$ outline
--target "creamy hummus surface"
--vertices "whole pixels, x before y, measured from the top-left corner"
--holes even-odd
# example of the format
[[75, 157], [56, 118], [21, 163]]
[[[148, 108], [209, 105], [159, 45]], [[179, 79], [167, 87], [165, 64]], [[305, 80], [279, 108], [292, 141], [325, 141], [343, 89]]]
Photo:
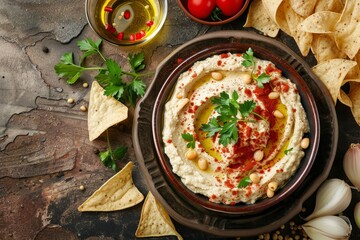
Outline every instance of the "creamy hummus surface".
[[[233, 205], [239, 202], [250, 203], [255, 203], [257, 199], [273, 196], [277, 189], [284, 185], [297, 169], [304, 153], [302, 142], [309, 130], [306, 114], [302, 106], [296, 86], [289, 80], [283, 77], [280, 70], [271, 62], [254, 58], [255, 65], [246, 67], [242, 64], [245, 60], [243, 54], [235, 54], [227, 53], [213, 56], [197, 62], [189, 69], [180, 75], [173, 92], [165, 106], [163, 130], [162, 135], [165, 152], [169, 159], [173, 171], [190, 190], [208, 197], [209, 201], [213, 202]], [[231, 97], [235, 90], [238, 96], [237, 102], [240, 104], [246, 101], [254, 101], [256, 105], [255, 109], [245, 118], [238, 113], [239, 120], [236, 124], [238, 136], [237, 141], [229, 141], [229, 144], [221, 144], [219, 140], [220, 136], [219, 131], [209, 138], [208, 132], [203, 130], [202, 126], [209, 123], [210, 119], [219, 119], [219, 114], [216, 110], [213, 99], [226, 93]], [[271, 80], [260, 87], [255, 79], [265, 73]], [[189, 140], [184, 139], [184, 134], [193, 137], [195, 143], [193, 147], [189, 147]]]

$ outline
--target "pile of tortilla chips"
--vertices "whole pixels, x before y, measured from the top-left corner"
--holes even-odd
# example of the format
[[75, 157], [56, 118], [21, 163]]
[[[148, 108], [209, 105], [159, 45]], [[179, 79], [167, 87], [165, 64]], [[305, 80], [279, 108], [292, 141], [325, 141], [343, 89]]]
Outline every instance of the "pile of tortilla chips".
[[252, 27], [271, 37], [276, 37], [280, 30], [293, 37], [303, 56], [306, 56], [311, 51], [314, 55], [318, 63], [313, 69], [314, 73], [322, 80], [328, 89], [335, 104], [337, 100], [350, 107], [356, 121], [360, 126], [360, 50], [360, 0], [252, 0], [246, 22], [244, 27]]

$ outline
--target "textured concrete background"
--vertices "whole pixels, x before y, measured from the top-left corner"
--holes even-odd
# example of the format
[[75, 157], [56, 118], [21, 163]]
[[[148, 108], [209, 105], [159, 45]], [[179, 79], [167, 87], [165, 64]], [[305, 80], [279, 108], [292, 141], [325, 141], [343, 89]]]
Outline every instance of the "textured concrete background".
[[[97, 40], [97, 37], [87, 24], [84, 9], [84, 1], [64, 0], [60, 1], [50, 0], [0, 0], [0, 195], [0, 239], [134, 239], [142, 205], [114, 213], [99, 213], [81, 214], [75, 209], [114, 173], [102, 165], [96, 155], [96, 151], [106, 149], [106, 138], [101, 138], [93, 142], [88, 141], [87, 124], [87, 115], [79, 110], [80, 106], [88, 103], [89, 88], [82, 87], [83, 82], [91, 83], [91, 76], [85, 76], [77, 84], [70, 86], [56, 76], [53, 68], [65, 51], [77, 52], [76, 41], [89, 37]], [[147, 70], [153, 71], [162, 59], [178, 46], [195, 37], [215, 30], [241, 29], [245, 20], [245, 16], [230, 24], [219, 27], [210, 27], [191, 22], [181, 11], [174, 0], [170, 0], [168, 19], [158, 37], [141, 49], [123, 49], [103, 43], [103, 52], [124, 63], [128, 52], [144, 50], [146, 58]], [[134, 181], [143, 194], [147, 194], [147, 188], [137, 165], [132, 146], [131, 137], [132, 117], [125, 124], [110, 131], [113, 146], [124, 145], [130, 148], [120, 165], [124, 165], [131, 160], [135, 161], [134, 172]], [[349, 144], [360, 140], [359, 129], [352, 118], [350, 110], [339, 104], [337, 108], [340, 121], [340, 140], [335, 164], [339, 164], [346, 149]], [[176, 228], [185, 239], [215, 239], [216, 237], [187, 228], [175, 222]], [[281, 34], [278, 39], [299, 52], [292, 39]], [[330, 176], [344, 177], [343, 171], [334, 168]], [[359, 230], [354, 226], [353, 239], [360, 239]], [[65, 102], [70, 97], [77, 101], [73, 105]], [[315, 62], [310, 55], [306, 59], [310, 65]], [[85, 185], [86, 191], [79, 191], [79, 185]], [[147, 85], [153, 79], [150, 75], [146, 80]], [[172, 236], [161, 239], [174, 239]], [[352, 215], [350, 210], [345, 214]]]

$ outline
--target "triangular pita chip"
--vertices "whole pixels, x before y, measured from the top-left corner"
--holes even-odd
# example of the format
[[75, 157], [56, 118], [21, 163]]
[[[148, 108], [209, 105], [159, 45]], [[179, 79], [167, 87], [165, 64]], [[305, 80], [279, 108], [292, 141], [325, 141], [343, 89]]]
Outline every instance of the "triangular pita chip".
[[178, 239], [183, 239], [179, 233], [176, 230], [171, 220], [171, 219], [166, 211], [160, 203], [156, 201], [155, 197], [149, 192], [144, 202], [138, 227], [135, 234], [136, 237], [155, 237], [173, 235], [177, 236]]
[[78, 207], [78, 211], [82, 212], [89, 211], [114, 211], [123, 209], [131, 207], [141, 202], [144, 198], [144, 197], [134, 184], [132, 177], [132, 171], [133, 163], [129, 162], [122, 170], [117, 173], [107, 181], [86, 200], [82, 205]]
[[252, 27], [262, 32], [266, 35], [272, 37], [276, 37], [280, 29], [277, 25], [270, 17], [267, 12], [267, 11], [262, 2], [262, 0], [253, 0], [249, 8], [249, 13], [248, 11], [246, 22], [243, 27]]
[[125, 105], [118, 101], [113, 97], [104, 95], [104, 90], [97, 81], [94, 81], [91, 88], [89, 105], [88, 118], [88, 122], [89, 140], [92, 141], [101, 135], [105, 131], [110, 127], [127, 119], [128, 115], [128, 109]]
[[357, 66], [357, 63], [354, 61], [343, 59], [333, 59], [325, 61], [320, 63], [312, 68], [313, 71], [327, 87], [333, 99], [334, 105], [340, 93], [340, 89], [342, 85], [344, 79], [348, 73], [353, 67]]

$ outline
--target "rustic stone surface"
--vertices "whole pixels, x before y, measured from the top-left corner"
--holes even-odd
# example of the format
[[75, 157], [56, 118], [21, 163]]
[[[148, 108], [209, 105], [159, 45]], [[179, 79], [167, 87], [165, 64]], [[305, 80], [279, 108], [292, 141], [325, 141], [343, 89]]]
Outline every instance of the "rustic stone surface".
[[[56, 76], [53, 68], [64, 52], [74, 52], [74, 57], [78, 58], [76, 42], [88, 37], [98, 39], [96, 35], [86, 23], [84, 8], [84, 1], [53, 1], [38, 0], [18, 1], [2, 0], [0, 6], [0, 163], [0, 239], [89, 239], [135, 239], [134, 235], [140, 215], [142, 204], [122, 211], [107, 213], [80, 213], [75, 209], [99, 187], [115, 173], [111, 170], [106, 168], [100, 163], [97, 153], [107, 148], [106, 134], [91, 143], [88, 139], [86, 112], [79, 111], [80, 105], [88, 105], [89, 89], [81, 86], [83, 82], [91, 83], [94, 73], [86, 74], [75, 84], [70, 86]], [[240, 29], [246, 18], [243, 17], [231, 24], [218, 27], [210, 27], [192, 22], [181, 11], [175, 1], [169, 1], [169, 14], [165, 24], [159, 35], [144, 47], [122, 49], [103, 42], [102, 48], [105, 54], [115, 59], [129, 70], [126, 59], [128, 53], [134, 51], [145, 51], [147, 71], [152, 72], [145, 80], [146, 84], [150, 84], [156, 67], [172, 51], [183, 43], [208, 32], [224, 29]], [[134, 162], [133, 178], [135, 184], [145, 196], [148, 191], [136, 160], [131, 138], [133, 109], [130, 107], [130, 116], [127, 121], [109, 130], [109, 137], [113, 148], [121, 145], [129, 147], [127, 154], [119, 163], [119, 167], [123, 167], [129, 160]], [[337, 109], [340, 121], [340, 144], [336, 163], [339, 167], [348, 143], [358, 141], [360, 136], [353, 131], [355, 124], [348, 109], [340, 105]], [[175, 226], [184, 239], [217, 239], [217, 238], [183, 226], [175, 222]], [[282, 34], [278, 38], [298, 52], [293, 40]], [[344, 177], [344, 173], [333, 170], [331, 177]], [[314, 63], [313, 56], [305, 58], [310, 65]], [[95, 57], [91, 61], [100, 64], [102, 60]], [[71, 104], [67, 103], [67, 98], [72, 98], [76, 101]], [[359, 237], [359, 231], [355, 231], [354, 236]], [[78, 188], [82, 185], [86, 188], [82, 191]], [[163, 239], [174, 239], [174, 237], [164, 237]], [[349, 210], [345, 214], [350, 215], [353, 213]]]

